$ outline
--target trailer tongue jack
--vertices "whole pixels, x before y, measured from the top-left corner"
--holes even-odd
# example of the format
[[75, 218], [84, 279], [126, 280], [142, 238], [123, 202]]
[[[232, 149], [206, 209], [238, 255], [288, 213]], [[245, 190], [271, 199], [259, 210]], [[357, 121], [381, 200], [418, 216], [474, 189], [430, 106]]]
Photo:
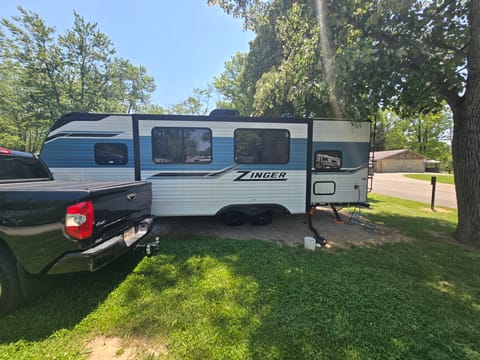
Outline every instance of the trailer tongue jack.
[[319, 234], [317, 230], [314, 227], [312, 223], [312, 216], [314, 215], [315, 211], [315, 206], [312, 206], [309, 211], [308, 214], [308, 223], [309, 229], [313, 232], [314, 236], [313, 237], [315, 238], [317, 246], [324, 246], [327, 242], [327, 240]]

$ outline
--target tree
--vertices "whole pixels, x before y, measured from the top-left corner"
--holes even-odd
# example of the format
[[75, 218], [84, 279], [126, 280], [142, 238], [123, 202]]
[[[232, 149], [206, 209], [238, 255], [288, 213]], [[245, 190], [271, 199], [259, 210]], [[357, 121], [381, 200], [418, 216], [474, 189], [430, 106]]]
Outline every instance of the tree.
[[4, 62], [0, 68], [0, 108], [3, 112], [2, 120], [1, 124], [2, 130], [0, 133], [0, 143], [4, 147], [15, 147], [15, 145], [22, 142], [20, 137], [21, 131], [19, 127], [18, 120], [16, 115], [21, 113], [19, 103], [20, 105], [23, 97], [18, 93], [19, 89], [15, 88], [13, 79], [17, 77], [16, 73], [19, 69], [13, 64]]
[[439, 148], [438, 142], [445, 142], [447, 139], [447, 134], [452, 125], [451, 119], [446, 112], [439, 111], [426, 114], [420, 114], [410, 119], [411, 126], [409, 130], [410, 143], [416, 145], [416, 150], [430, 157], [434, 157], [436, 152]]
[[451, 147], [449, 144], [449, 132], [452, 126], [452, 120], [450, 112], [444, 107], [441, 111], [424, 114], [419, 114], [409, 117], [403, 117], [396, 114], [393, 110], [389, 109], [381, 111], [377, 114], [377, 122], [375, 138], [375, 151], [383, 150], [410, 149], [420, 153], [431, 159], [440, 160], [444, 168], [451, 169]]
[[320, 51], [319, 46], [318, 25], [310, 8], [303, 4], [293, 3], [282, 17], [275, 19], [277, 41], [283, 45], [277, 64], [272, 67], [260, 77], [256, 84], [256, 91], [254, 97], [254, 112], [259, 115], [270, 115], [288, 113], [297, 116], [313, 116], [323, 114], [324, 116], [331, 113], [322, 69], [318, 60]]
[[[339, 25], [333, 25], [334, 42], [339, 43], [340, 39], [346, 40], [347, 46], [342, 48], [347, 57], [339, 56], [338, 62], [346, 65], [357, 64], [362, 71], [359, 80], [346, 70], [343, 77], [347, 86], [355, 90], [372, 106], [377, 103], [388, 104], [406, 113], [424, 113], [441, 108], [443, 101], [448, 104], [453, 114], [454, 132], [452, 145], [458, 208], [458, 224], [454, 236], [461, 241], [480, 244], [480, 224], [475, 220], [480, 213], [480, 195], [477, 190], [480, 180], [480, 114], [478, 110], [480, 106], [480, 4], [479, 0], [467, 1], [452, 1], [431, 2], [421, 1], [389, 1], [379, 2], [363, 1], [329, 2], [330, 21]], [[350, 11], [343, 12], [345, 4]]]
[[214, 77], [213, 86], [221, 97], [221, 100], [217, 101], [217, 107], [221, 108], [234, 109], [238, 110], [242, 114], [248, 114], [252, 113], [249, 98], [249, 91], [245, 87], [243, 74], [245, 69], [247, 54], [238, 52], [231, 59], [225, 63], [225, 71], [218, 77]]
[[277, 0], [268, 8], [255, 4], [255, 10], [239, 11], [237, 13], [248, 13], [252, 15], [249, 23], [258, 35], [250, 44], [250, 51], [243, 60], [242, 68], [236, 83], [241, 84], [233, 89], [245, 99], [242, 105], [245, 113], [259, 115], [276, 115], [286, 113], [297, 116], [333, 116], [337, 113], [332, 105], [330, 92], [326, 84], [326, 77], [320, 60], [321, 48], [319, 42], [319, 28], [314, 9], [308, 5], [308, 0], [294, 2], [287, 0]]
[[409, 123], [398, 116], [395, 112], [390, 109], [385, 109], [387, 110], [377, 112], [375, 134], [375, 151], [393, 150], [410, 148], [410, 146], [407, 135]]
[[195, 88], [192, 95], [182, 102], [177, 104], [171, 105], [169, 108], [170, 113], [176, 114], [189, 115], [208, 115], [210, 108], [210, 102], [213, 96], [214, 88], [212, 84], [207, 84], [207, 87], [203, 89], [201, 88]]
[[[324, 0], [319, 16], [322, 21], [320, 26], [329, 30], [328, 45], [334, 50], [330, 59], [324, 59], [325, 52], [321, 51], [321, 61], [332, 61], [334, 85], [326, 81], [330, 89], [341, 102], [339, 107], [346, 116], [358, 118], [374, 113], [379, 105], [385, 108], [389, 106], [403, 113], [413, 115], [440, 109], [443, 102], [447, 103], [453, 115], [454, 129], [452, 145], [458, 209], [458, 224], [454, 236], [460, 241], [480, 244], [480, 224], [477, 220], [480, 212], [480, 140], [480, 0], [441, 0], [437, 1], [415, 0], [398, 1], [394, 0], [377, 1], [359, 0]], [[265, 18], [272, 9], [281, 9], [285, 2], [278, 0], [267, 1], [253, 0], [209, 0], [209, 4], [217, 4], [233, 14], [244, 16], [248, 27], [258, 29], [253, 23], [266, 23], [259, 20]], [[306, 4], [313, 9], [314, 5], [311, 1], [293, 1], [292, 3]]]
[[132, 64], [127, 60], [120, 59], [116, 59], [112, 67], [110, 72], [114, 71], [114, 73], [109, 75], [110, 78], [119, 77], [118, 87], [111, 97], [118, 99], [118, 105], [122, 108], [126, 108], [128, 113], [133, 113], [138, 111], [145, 105], [149, 105], [150, 93], [154, 92], [156, 87], [152, 78], [148, 76], [146, 67], [141, 65], [137, 67]]
[[[109, 69], [112, 62], [112, 57], [115, 52], [113, 45], [106, 35], [98, 31], [96, 24], [86, 22], [79, 14], [75, 12], [75, 18], [73, 28], [66, 31], [65, 35], [59, 36], [58, 43], [64, 59], [64, 64], [60, 63], [59, 67], [61, 71], [59, 80], [52, 83], [54, 87], [63, 86], [67, 89], [66, 106], [77, 111], [91, 111], [105, 106], [104, 101], [109, 86], [108, 81]], [[57, 94], [59, 106], [63, 102], [60, 100], [61, 94]]]
[[138, 114], [139, 113], [150, 114], [163, 114], [167, 113], [166, 109], [163, 106], [155, 104], [149, 104], [141, 106], [137, 109]]
[[46, 26], [37, 15], [27, 12], [20, 8], [23, 17], [13, 17], [14, 22], [24, 21], [24, 28], [2, 18], [1, 25], [12, 33], [12, 38], [7, 37], [4, 33], [0, 33], [0, 52], [2, 81], [5, 86], [2, 90], [5, 100], [0, 103], [3, 123], [14, 125], [6, 128], [13, 132], [6, 136], [19, 140], [20, 149], [32, 150], [38, 150], [46, 131], [44, 118], [58, 116], [62, 111], [54, 111], [59, 104], [60, 98], [58, 89], [54, 86], [58, 76], [60, 59], [59, 50], [53, 44], [53, 28]]
[[149, 95], [155, 88], [153, 79], [147, 75], [145, 67], [137, 67], [122, 58], [114, 58], [115, 50], [107, 36], [99, 31], [97, 24], [87, 22], [78, 13], [74, 13], [74, 26], [62, 35], [55, 37], [55, 29], [46, 25], [39, 15], [19, 7], [20, 16], [15, 16], [10, 20], [2, 18], [0, 22], [0, 79], [3, 83], [0, 87], [0, 121], [4, 130], [1, 139], [7, 139], [16, 148], [31, 151], [38, 151], [51, 124], [64, 113], [72, 111], [123, 112], [132, 112], [149, 102]]

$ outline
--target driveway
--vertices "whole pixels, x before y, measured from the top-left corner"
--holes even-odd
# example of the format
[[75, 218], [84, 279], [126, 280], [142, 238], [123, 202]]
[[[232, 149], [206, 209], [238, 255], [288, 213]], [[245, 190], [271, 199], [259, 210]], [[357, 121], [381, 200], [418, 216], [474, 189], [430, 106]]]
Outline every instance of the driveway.
[[[405, 177], [405, 173], [374, 173], [372, 192], [384, 195], [422, 202], [429, 204], [431, 203], [432, 185], [427, 181], [412, 179]], [[435, 206], [443, 206], [451, 208], [457, 208], [455, 185], [443, 184], [437, 182], [435, 198]]]

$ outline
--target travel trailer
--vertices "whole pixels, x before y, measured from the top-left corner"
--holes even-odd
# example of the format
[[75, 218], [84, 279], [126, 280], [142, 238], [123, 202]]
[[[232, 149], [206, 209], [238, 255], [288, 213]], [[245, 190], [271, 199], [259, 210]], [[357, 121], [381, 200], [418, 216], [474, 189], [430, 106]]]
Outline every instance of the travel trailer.
[[39, 155], [52, 170], [56, 179], [73, 180], [145, 180], [152, 183], [152, 214], [158, 216], [221, 216], [226, 224], [238, 225], [249, 219], [255, 224], [266, 224], [271, 221], [272, 212], [279, 211], [292, 214], [307, 213], [314, 207], [320, 205], [357, 204], [366, 202], [369, 183], [369, 158], [371, 123], [332, 119], [307, 119], [228, 116], [228, 112], [216, 112], [208, 116], [125, 114], [68, 113], [53, 124]]

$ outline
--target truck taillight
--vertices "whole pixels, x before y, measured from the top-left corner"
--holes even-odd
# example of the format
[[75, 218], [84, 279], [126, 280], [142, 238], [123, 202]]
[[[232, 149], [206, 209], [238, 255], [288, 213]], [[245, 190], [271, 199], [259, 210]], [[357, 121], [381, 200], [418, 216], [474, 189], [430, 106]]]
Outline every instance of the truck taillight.
[[93, 220], [94, 210], [93, 205], [91, 201], [86, 201], [68, 207], [66, 212], [65, 225], [65, 229], [67, 234], [72, 237], [79, 240], [83, 240], [91, 237], [93, 232]]

